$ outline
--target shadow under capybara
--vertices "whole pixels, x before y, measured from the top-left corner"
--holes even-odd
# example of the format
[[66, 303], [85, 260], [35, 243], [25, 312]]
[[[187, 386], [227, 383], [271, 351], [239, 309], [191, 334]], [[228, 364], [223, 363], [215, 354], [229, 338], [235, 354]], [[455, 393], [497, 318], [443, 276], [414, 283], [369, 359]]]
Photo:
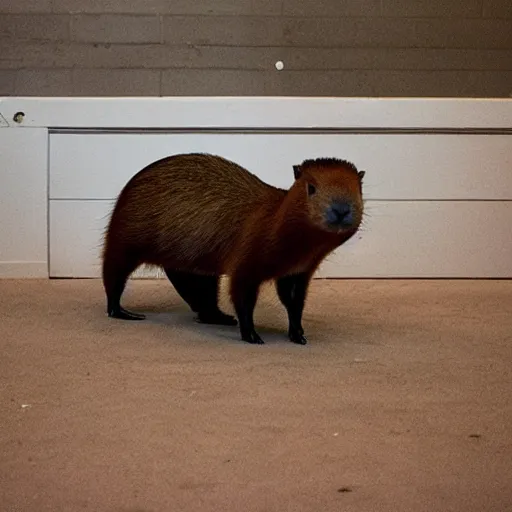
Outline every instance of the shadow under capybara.
[[295, 179], [288, 191], [265, 183], [246, 169], [222, 157], [206, 154], [192, 153], [169, 156], [150, 164], [132, 177], [120, 193], [108, 224], [103, 252], [103, 281], [107, 297], [107, 312], [110, 317], [137, 320], [145, 316], [125, 310], [120, 302], [127, 279], [138, 266], [146, 264], [161, 266], [179, 294], [196, 314], [199, 322], [237, 326], [237, 319], [221, 311], [218, 306], [219, 279], [223, 274], [230, 277], [230, 296], [236, 312], [242, 340], [259, 344], [263, 343], [254, 326], [253, 315], [260, 286], [264, 281], [275, 280], [278, 295], [288, 314], [289, 325], [288, 336], [294, 343], [303, 344], [307, 342], [302, 325], [302, 315], [309, 283], [316, 269], [324, 258], [356, 233], [361, 223], [363, 212], [362, 179], [365, 174], [348, 161], [335, 158], [308, 159], [293, 167]]

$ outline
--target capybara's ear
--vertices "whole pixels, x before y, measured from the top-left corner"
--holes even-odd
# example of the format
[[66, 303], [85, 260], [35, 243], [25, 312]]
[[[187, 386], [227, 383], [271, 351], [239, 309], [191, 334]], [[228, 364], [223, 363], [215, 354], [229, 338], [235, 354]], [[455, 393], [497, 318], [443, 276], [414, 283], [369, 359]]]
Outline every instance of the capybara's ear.
[[361, 181], [362, 181], [362, 180], [365, 175], [365, 171], [359, 171], [358, 174], [359, 177]]
[[300, 165], [293, 165], [293, 167], [294, 175], [295, 179], [299, 179], [302, 174], [302, 170]]

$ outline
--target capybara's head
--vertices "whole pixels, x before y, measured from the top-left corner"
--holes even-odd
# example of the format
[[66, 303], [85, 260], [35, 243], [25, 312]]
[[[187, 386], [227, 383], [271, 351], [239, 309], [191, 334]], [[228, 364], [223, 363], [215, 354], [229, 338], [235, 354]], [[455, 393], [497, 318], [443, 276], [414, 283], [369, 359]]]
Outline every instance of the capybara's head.
[[310, 220], [317, 227], [327, 231], [341, 233], [345, 231], [352, 231], [358, 228], [362, 220], [363, 213], [362, 180], [365, 173], [357, 169], [355, 165], [345, 160], [333, 158], [319, 158], [305, 161], [298, 165], [293, 166], [295, 177], [295, 182], [292, 188], [301, 198], [301, 203], [306, 205]]

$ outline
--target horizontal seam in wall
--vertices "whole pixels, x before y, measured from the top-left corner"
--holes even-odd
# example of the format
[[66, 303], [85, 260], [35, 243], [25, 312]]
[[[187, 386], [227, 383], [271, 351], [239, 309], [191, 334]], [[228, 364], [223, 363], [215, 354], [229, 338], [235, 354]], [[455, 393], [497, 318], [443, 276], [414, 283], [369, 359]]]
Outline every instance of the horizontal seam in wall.
[[251, 17], [296, 18], [325, 18], [329, 19], [334, 17], [361, 18], [380, 18], [443, 19], [512, 19], [509, 15], [498, 13], [494, 14], [486, 10], [480, 12], [476, 14], [466, 14], [462, 12], [458, 14], [446, 13], [433, 14], [419, 13], [402, 14], [386, 10], [386, 12], [369, 12], [364, 14], [352, 12], [326, 14], [314, 13], [310, 14], [287, 12], [212, 12], [208, 13], [200, 12], [171, 12], [157, 9], [137, 12], [120, 10], [111, 11], [107, 10], [87, 11], [44, 9], [27, 11], [22, 9], [16, 12], [0, 9], [0, 14], [4, 16], [20, 17], [41, 16], [55, 17], [68, 16], [76, 16], [91, 17], [106, 16], [113, 17], [118, 16], [141, 17], [163, 16], [176, 17], [202, 17], [206, 18], [219, 17]]
[[[497, 20], [512, 21], [512, 18], [504, 17], [485, 17], [478, 15], [472, 16], [454, 15], [446, 16], [440, 15], [436, 16], [418, 15], [396, 15], [390, 14], [386, 15], [378, 14], [345, 14], [321, 15], [313, 14], [309, 15], [273, 14], [189, 14], [167, 13], [158, 13], [165, 18], [203, 18], [207, 19], [216, 18], [267, 18], [285, 20], [325, 20], [358, 19], [363, 20], [367, 19], [402, 20], [406, 19], [415, 20], [435, 21], [440, 20], [452, 21], [457, 20]], [[91, 14], [91, 16], [97, 16], [101, 14]], [[149, 16], [143, 14], [135, 16]], [[102, 14], [109, 15], [107, 12]], [[85, 17], [90, 14], [84, 14]]]
[[[170, 64], [163, 66], [140, 67], [118, 66], [89, 66], [85, 68], [79, 67], [38, 67], [26, 66], [18, 68], [14, 68], [14, 70], [42, 70], [69, 71], [73, 70], [88, 71], [106, 70], [147, 71], [184, 70], [217, 71], [237, 71], [276, 72], [274, 68], [273, 62], [266, 67], [260, 66], [216, 66], [182, 65]], [[281, 76], [287, 73], [312, 72], [343, 72], [364, 71], [383, 72], [387, 71], [400, 72], [433, 72], [437, 73], [460, 72], [477, 72], [496, 73], [512, 71], [512, 67], [492, 68], [468, 67], [463, 68], [453, 67], [435, 67], [435, 66], [423, 68], [417, 67], [383, 67], [373, 66], [369, 67], [365, 66], [349, 67], [300, 67], [296, 66], [292, 68], [288, 67], [280, 73]]]
[[[512, 202], [512, 198], [432, 198], [396, 198], [394, 199], [378, 198], [369, 197], [364, 199], [365, 202], [437, 202], [456, 202], [460, 203], [462, 202], [466, 203], [470, 202], [493, 203], [507, 203]], [[92, 198], [88, 197], [84, 198], [62, 197], [53, 197], [49, 196], [49, 201], [62, 202], [109, 202], [116, 201], [117, 197], [101, 198]]]
[[330, 14], [291, 14], [217, 13], [208, 14], [198, 13], [141, 12], [137, 13], [120, 11], [116, 12], [42, 12], [20, 12], [16, 13], [0, 11], [0, 15], [7, 17], [26, 18], [38, 16], [51, 18], [76, 17], [90, 18], [107, 17], [114, 18], [118, 16], [137, 18], [151, 18], [161, 16], [165, 18], [202, 18], [206, 19], [221, 18], [242, 18], [288, 20], [338, 20], [342, 19], [361, 20], [374, 19], [391, 20], [416, 20], [437, 21], [441, 20], [452, 21], [458, 20], [481, 21], [512, 21], [512, 17], [500, 15], [466, 15], [462, 14], [438, 15], [410, 14], [406, 15], [396, 14], [356, 14], [350, 13]]
[[[443, 45], [391, 44], [364, 44], [340, 42], [339, 44], [326, 44], [320, 45], [308, 43], [293, 43], [285, 41], [281, 43], [272, 45], [264, 44], [251, 44], [215, 43], [207, 44], [185, 43], [175, 43], [171, 41], [158, 42], [152, 41], [118, 41], [114, 42], [97, 40], [90, 40], [64, 39], [60, 40], [46, 39], [15, 38], [16, 43], [44, 43], [49, 46], [54, 45], [71, 45], [91, 46], [96, 45], [108, 47], [128, 46], [132, 47], [149, 46], [158, 48], [163, 47], [183, 49], [221, 48], [256, 49], [260, 48], [271, 49], [320, 49], [333, 50], [337, 49], [344, 50], [350, 49], [363, 50], [435, 50], [484, 51], [507, 52], [512, 51], [512, 42], [506, 46], [479, 46]], [[4, 38], [0, 37], [0, 42], [5, 41], [12, 42], [13, 38]]]
[[351, 135], [416, 135], [420, 136], [437, 135], [512, 135], [512, 128], [449, 128], [445, 127], [429, 128], [416, 127], [406, 128], [391, 128], [381, 127], [365, 128], [357, 127], [335, 128], [326, 126], [322, 127], [262, 127], [206, 127], [144, 128], [133, 128], [115, 127], [103, 128], [99, 127], [93, 128], [62, 127], [57, 128], [47, 127], [50, 134], [78, 134], [85, 135], [114, 134], [118, 135], [127, 134], [149, 135], [156, 134], [219, 134], [223, 135], [244, 134], [266, 135], [271, 134], [279, 135], [290, 134], [300, 134], [323, 135], [328, 134]]
[[[94, 65], [85, 67], [63, 67], [22, 65], [15, 67], [2, 68], [0, 60], [0, 72], [33, 71], [55, 72], [90, 71], [152, 71], [156, 72], [177, 70], [184, 71], [230, 71], [249, 72], [276, 73], [273, 61], [266, 66], [211, 66], [170, 64], [163, 66], [144, 67]], [[319, 68], [293, 66], [279, 72], [281, 76], [306, 72], [321, 72], [325, 73], [350, 72], [373, 72], [377, 73], [384, 72], [414, 72], [423, 73], [428, 72], [440, 74], [454, 72], [459, 73], [463, 72], [493, 73], [512, 72], [512, 67], [493, 68], [467, 67], [463, 68], [455, 67], [428, 67], [424, 68], [414, 67], [383, 67], [375, 66], [369, 67], [365, 66], [349, 67], [325, 67]]]

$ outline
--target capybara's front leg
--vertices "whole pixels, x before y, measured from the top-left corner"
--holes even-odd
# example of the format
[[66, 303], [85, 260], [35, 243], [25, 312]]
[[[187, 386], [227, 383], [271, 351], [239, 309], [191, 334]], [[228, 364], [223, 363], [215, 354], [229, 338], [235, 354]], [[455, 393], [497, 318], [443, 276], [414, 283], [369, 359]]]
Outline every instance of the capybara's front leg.
[[304, 335], [304, 330], [302, 326], [302, 316], [308, 287], [310, 279], [309, 273], [298, 274], [287, 276], [277, 279], [276, 284], [278, 295], [281, 301], [287, 310], [289, 322], [288, 336], [292, 342], [303, 345], [307, 344], [307, 339]]
[[231, 297], [238, 319], [240, 330], [242, 340], [254, 344], [263, 344], [264, 342], [255, 330], [253, 319], [254, 310], [257, 300], [260, 283], [257, 283], [250, 279], [245, 279], [242, 275], [238, 274], [233, 276], [231, 283]]

